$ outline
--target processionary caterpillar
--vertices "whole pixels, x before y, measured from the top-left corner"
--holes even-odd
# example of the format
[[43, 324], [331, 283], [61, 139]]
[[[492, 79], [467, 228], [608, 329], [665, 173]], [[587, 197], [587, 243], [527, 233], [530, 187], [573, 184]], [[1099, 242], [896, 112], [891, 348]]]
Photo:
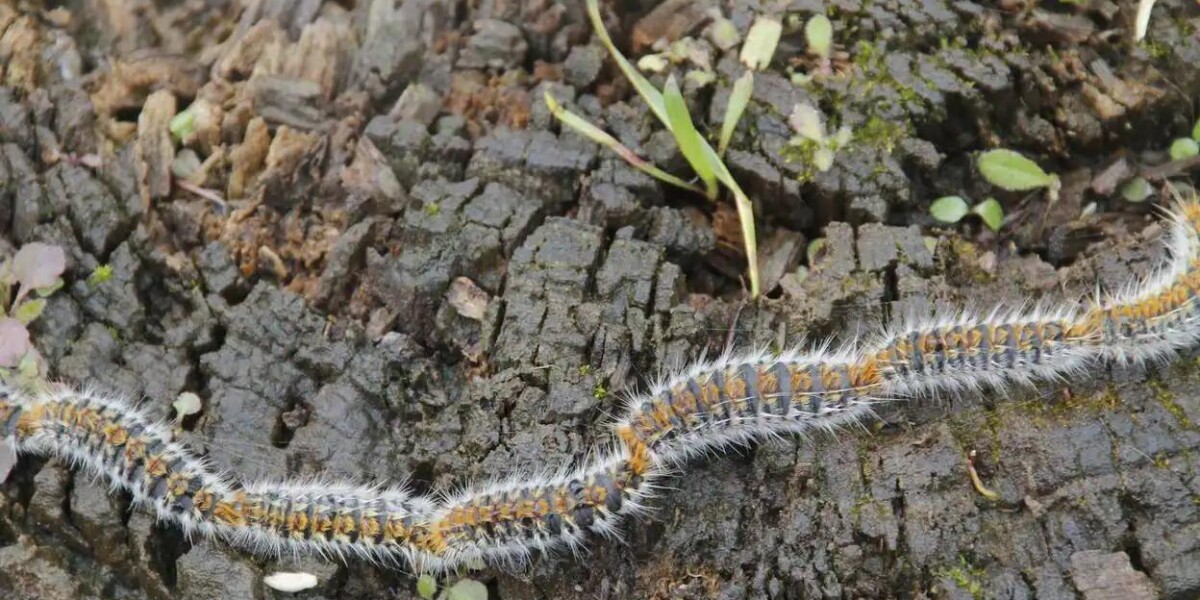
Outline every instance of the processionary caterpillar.
[[643, 511], [658, 482], [689, 457], [760, 439], [836, 427], [865, 419], [879, 403], [1061, 379], [1091, 372], [1099, 362], [1138, 364], [1164, 360], [1197, 342], [1200, 331], [1200, 200], [1192, 199], [1169, 213], [1168, 259], [1155, 274], [1092, 306], [1006, 310], [900, 323], [868, 343], [777, 354], [758, 352], [701, 362], [670, 376], [629, 401], [624, 416], [615, 422], [612, 447], [597, 450], [577, 468], [542, 477], [512, 478], [445, 498], [417, 496], [404, 488], [293, 482], [243, 484], [218, 474], [206, 461], [172, 438], [171, 428], [155, 422], [129, 402], [89, 390], [58, 387], [36, 394], [0, 386], [0, 433], [19, 453], [60, 457], [130, 493], [136, 504], [151, 508], [160, 519], [178, 524], [185, 533], [221, 539], [260, 554], [306, 553], [339, 558], [358, 556], [419, 571], [451, 571], [483, 561], [500, 566], [520, 565], [534, 553], [579, 549], [591, 534], [618, 536], [622, 519]]

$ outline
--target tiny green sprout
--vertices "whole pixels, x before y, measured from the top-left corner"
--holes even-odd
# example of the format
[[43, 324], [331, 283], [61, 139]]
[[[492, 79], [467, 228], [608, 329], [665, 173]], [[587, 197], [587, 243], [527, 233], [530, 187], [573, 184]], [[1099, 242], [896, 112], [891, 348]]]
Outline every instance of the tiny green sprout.
[[1004, 213], [1003, 208], [997, 200], [993, 198], [989, 198], [971, 208], [972, 212], [979, 216], [988, 227], [994, 231], [999, 231], [1004, 221]]
[[417, 581], [417, 591], [419, 596], [425, 600], [433, 600], [438, 588], [437, 581], [433, 575], [427, 573], [421, 575]]
[[96, 266], [88, 277], [87, 282], [88, 286], [94, 288], [107, 282], [112, 278], [114, 271], [113, 267], [109, 264], [102, 264]]
[[578, 371], [581, 376], [586, 376], [592, 373], [592, 367], [587, 364], [579, 366]]
[[789, 125], [798, 135], [788, 142], [791, 147], [810, 148], [812, 152], [811, 159], [813, 165], [819, 172], [825, 172], [832, 167], [836, 151], [848, 144], [854, 135], [848, 126], [843, 126], [832, 136], [828, 136], [819, 110], [808, 104], [796, 104], [788, 120]]
[[13, 312], [13, 317], [23, 325], [28, 325], [38, 318], [44, 311], [48, 302], [43, 298], [39, 298], [26, 301], [18, 305]]
[[936, 199], [930, 206], [930, 214], [939, 221], [949, 224], [953, 224], [958, 222], [969, 213], [970, 209], [968, 204], [961, 196], [946, 196]]
[[1174, 161], [1186, 159], [1200, 154], [1200, 145], [1195, 139], [1183, 138], [1179, 138], [1174, 140], [1169, 149], [1169, 157]]
[[818, 259], [824, 251], [827, 245], [827, 238], [817, 238], [808, 243], [806, 250], [806, 256], [807, 262], [810, 266], [815, 264]]
[[805, 25], [805, 36], [810, 50], [818, 56], [826, 59], [831, 56], [832, 48], [832, 33], [833, 35], [832, 22], [823, 14], [817, 14], [810, 18]]
[[1153, 194], [1153, 189], [1150, 183], [1145, 179], [1141, 177], [1137, 177], [1127, 182], [1121, 186], [1120, 191], [1121, 196], [1128, 202], [1137, 203], [1143, 202]]
[[424, 205], [424, 212], [429, 216], [437, 216], [440, 212], [440, 205], [435, 202], [431, 202]]
[[168, 129], [175, 139], [181, 141], [185, 139], [193, 132], [195, 123], [195, 113], [191, 107], [175, 115], [169, 122]]
[[969, 214], [976, 214], [992, 231], [999, 231], [1003, 224], [1005, 215], [1001, 204], [995, 198], [989, 198], [973, 206], [969, 206], [968, 202], [960, 196], [945, 196], [935, 200], [930, 206], [930, 214], [939, 221], [949, 224], [956, 224]]
[[608, 391], [603, 384], [597, 384], [593, 391], [593, 397], [597, 400], [601, 400], [605, 399], [608, 395]]

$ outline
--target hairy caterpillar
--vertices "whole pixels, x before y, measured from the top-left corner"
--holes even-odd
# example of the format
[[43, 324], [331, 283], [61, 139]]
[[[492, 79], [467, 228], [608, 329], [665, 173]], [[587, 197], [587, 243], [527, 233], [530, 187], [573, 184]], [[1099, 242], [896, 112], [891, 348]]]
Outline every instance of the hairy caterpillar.
[[577, 551], [590, 535], [618, 536], [622, 519], [642, 512], [658, 481], [686, 458], [739, 443], [859, 422], [880, 402], [1046, 381], [1082, 373], [1100, 362], [1143, 363], [1162, 360], [1200, 339], [1200, 202], [1194, 198], [1170, 213], [1169, 259], [1153, 276], [1093, 305], [992, 311], [980, 317], [965, 313], [946, 318], [904, 322], [866, 344], [775, 354], [760, 352], [697, 363], [630, 400], [624, 415], [613, 424], [615, 443], [572, 469], [560, 468], [554, 475], [512, 478], [445, 497], [418, 497], [400, 486], [390, 488], [298, 482], [242, 484], [221, 474], [173, 438], [172, 431], [127, 402], [85, 390], [57, 387], [36, 394], [0, 386], [0, 435], [20, 453], [59, 457], [98, 475], [186, 533], [225, 540], [254, 552], [269, 554], [304, 553], [341, 558], [357, 556], [419, 571], [455, 570], [482, 560], [502, 567], [522, 563], [535, 552]]

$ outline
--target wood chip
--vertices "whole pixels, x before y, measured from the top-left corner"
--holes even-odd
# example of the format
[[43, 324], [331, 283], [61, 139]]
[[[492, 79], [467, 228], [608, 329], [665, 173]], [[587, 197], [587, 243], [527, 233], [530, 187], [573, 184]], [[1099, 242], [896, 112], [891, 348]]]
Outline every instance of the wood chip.
[[159, 90], [149, 96], [138, 118], [138, 129], [135, 150], [135, 154], [139, 175], [139, 190], [145, 207], [150, 208], [154, 201], [169, 196], [171, 189], [171, 166], [175, 157], [174, 141], [169, 130], [170, 121], [176, 115], [176, 98], [169, 90]]
[[483, 321], [490, 299], [488, 293], [480, 288], [471, 280], [465, 277], [458, 277], [453, 281], [447, 294], [447, 300], [462, 317], [477, 321]]

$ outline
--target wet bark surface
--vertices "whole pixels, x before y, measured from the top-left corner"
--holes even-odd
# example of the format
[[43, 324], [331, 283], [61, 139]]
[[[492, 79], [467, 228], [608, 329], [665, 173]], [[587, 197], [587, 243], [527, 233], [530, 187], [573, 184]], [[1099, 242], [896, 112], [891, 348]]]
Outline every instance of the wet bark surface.
[[[1169, 141], [1190, 129], [1200, 87], [1200, 14], [1193, 2], [1160, 0], [1145, 44], [1128, 43], [1133, 8], [1110, 3], [834, 2], [835, 76], [804, 87], [790, 83], [785, 67], [810, 68], [801, 33], [785, 34], [773, 68], [763, 73], [728, 156], [730, 169], [755, 199], [767, 299], [749, 304], [738, 280], [745, 267], [734, 209], [668, 190], [572, 132], [559, 130], [540, 99], [546, 89], [673, 173], [687, 165], [592, 39], [581, 2], [252, 2], [0, 4], [0, 251], [41, 240], [68, 250], [67, 282], [31, 331], [55, 378], [128, 394], [165, 419], [181, 391], [200, 395], [204, 411], [184, 423], [187, 442], [239, 477], [411, 482], [422, 493], [568, 462], [606, 439], [608, 418], [658, 374], [724, 348], [787, 347], [812, 338], [865, 336], [899, 315], [1036, 298], [1064, 301], [1147, 274], [1162, 254], [1152, 210], [1121, 201], [1105, 183], [1113, 170], [1161, 164]], [[618, 544], [599, 541], [583, 556], [539, 559], [521, 573], [479, 572], [494, 598], [1191, 598], [1200, 595], [1200, 376], [1191, 355], [1157, 370], [1086, 372], [1064, 386], [887, 406], [866, 426], [759, 445], [688, 465]], [[0, 593], [17, 598], [273, 598], [261, 577], [275, 570], [309, 570], [322, 581], [303, 598], [413, 598], [411, 575], [359, 561], [264, 560], [158, 523], [123, 497], [57, 463], [25, 458], [0, 493]], [[715, 7], [744, 33], [757, 13], [782, 15], [780, 6], [673, 1], [606, 6], [610, 27], [630, 51], [649, 52], [659, 38], [695, 37], [701, 49], [677, 73], [708, 60], [717, 82], [690, 91], [693, 113], [717, 130], [739, 62], [706, 34]], [[995, 146], [1018, 149], [1064, 177], [1061, 199], [999, 194], [1010, 218], [998, 235], [969, 220], [955, 230], [935, 228], [926, 207], [937, 195], [996, 195], [975, 172], [970, 153]], [[856, 135], [825, 173], [789, 144], [787, 117], [796, 103], [811, 103]], [[976, 493], [966, 473], [970, 452], [997, 501]], [[169, 131], [173, 117], [190, 106], [192, 131], [181, 141]], [[823, 7], [801, 0], [783, 8], [802, 19]]]

